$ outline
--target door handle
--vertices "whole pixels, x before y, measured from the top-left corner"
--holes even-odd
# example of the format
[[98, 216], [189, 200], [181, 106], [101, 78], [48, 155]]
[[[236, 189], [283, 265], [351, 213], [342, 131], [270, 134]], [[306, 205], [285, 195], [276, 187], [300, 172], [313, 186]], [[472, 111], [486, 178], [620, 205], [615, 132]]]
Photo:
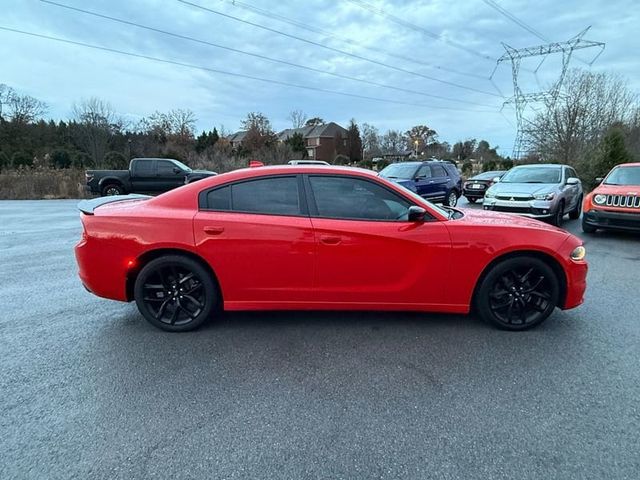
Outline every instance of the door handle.
[[342, 239], [338, 236], [321, 236], [320, 239], [321, 243], [325, 244], [326, 245], [336, 245], [340, 243]]
[[224, 227], [218, 226], [205, 226], [203, 229], [204, 232], [209, 235], [218, 235], [224, 232]]
[[434, 180], [430, 180], [429, 183], [430, 184], [432, 184], [436, 182]]

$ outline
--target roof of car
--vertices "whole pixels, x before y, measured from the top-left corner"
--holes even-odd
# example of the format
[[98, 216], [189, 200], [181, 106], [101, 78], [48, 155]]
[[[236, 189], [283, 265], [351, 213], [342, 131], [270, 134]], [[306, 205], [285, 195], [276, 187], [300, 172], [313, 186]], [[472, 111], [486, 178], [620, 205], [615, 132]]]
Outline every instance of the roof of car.
[[543, 164], [530, 164], [518, 165], [513, 168], [524, 167], [531, 167], [535, 168], [548, 167], [555, 167], [559, 168], [564, 167], [571, 167], [568, 165], [562, 164], [558, 164], [547, 163]]
[[635, 162], [631, 163], [626, 163], [617, 165], [616, 167], [640, 167], [640, 162]]

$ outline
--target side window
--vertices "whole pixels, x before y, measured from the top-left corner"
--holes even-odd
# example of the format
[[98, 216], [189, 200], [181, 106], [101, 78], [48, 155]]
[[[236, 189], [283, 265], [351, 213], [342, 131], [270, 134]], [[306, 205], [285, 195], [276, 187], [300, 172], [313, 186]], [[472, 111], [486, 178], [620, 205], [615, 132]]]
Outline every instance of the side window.
[[157, 175], [162, 176], [170, 176], [175, 175], [174, 170], [177, 166], [174, 163], [167, 160], [157, 160]]
[[206, 198], [206, 205], [208, 209], [215, 210], [219, 210], [226, 211], [231, 210], [231, 186], [225, 186], [208, 192]]
[[154, 175], [154, 166], [155, 160], [140, 160], [135, 162], [134, 163], [134, 172], [136, 176], [146, 177]]
[[446, 177], [447, 173], [442, 165], [431, 165], [431, 169], [433, 177]]
[[416, 178], [430, 178], [431, 176], [431, 170], [428, 165], [422, 165], [418, 170], [416, 174]]
[[568, 167], [567, 170], [566, 175], [567, 173], [567, 178], [569, 178], [573, 177], [578, 178], [576, 171], [572, 168]]
[[373, 182], [351, 177], [310, 176], [309, 180], [319, 217], [329, 218], [359, 220], [383, 220], [390, 221], [407, 220], [408, 214], [409, 202], [387, 189]]
[[298, 181], [296, 177], [273, 177], [253, 180], [228, 185], [208, 191], [206, 195], [206, 208], [211, 210], [280, 215], [301, 215], [298, 190]]

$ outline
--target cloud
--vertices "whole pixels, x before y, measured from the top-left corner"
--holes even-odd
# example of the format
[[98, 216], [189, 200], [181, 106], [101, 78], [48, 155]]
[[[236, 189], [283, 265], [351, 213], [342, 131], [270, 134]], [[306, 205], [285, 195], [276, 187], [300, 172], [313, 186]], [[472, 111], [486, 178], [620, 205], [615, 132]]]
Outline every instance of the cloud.
[[[479, 90], [496, 93], [488, 78], [495, 64], [482, 56], [499, 57], [504, 51], [500, 41], [516, 47], [535, 45], [543, 42], [479, 0], [456, 2], [437, 0], [427, 2], [366, 0], [388, 16], [377, 14], [348, 1], [310, 0], [296, 3], [249, 0], [237, 4], [224, 0], [189, 0], [220, 12], [282, 31], [281, 35], [174, 1], [113, 1], [88, 4], [79, 0], [58, 0], [65, 4], [238, 49], [341, 74], [458, 100], [453, 102], [404, 93], [287, 66], [34, 1], [7, 0], [0, 25], [200, 66], [284, 82], [414, 104], [398, 105], [276, 85], [74, 46], [0, 31], [0, 81], [48, 102], [53, 118], [69, 117], [72, 104], [82, 98], [97, 96], [111, 102], [119, 112], [133, 119], [170, 108], [191, 108], [197, 115], [199, 129], [221, 124], [234, 131], [248, 111], [261, 111], [268, 115], [277, 129], [288, 127], [287, 113], [294, 108], [345, 124], [350, 118], [377, 125], [381, 129], [408, 129], [413, 124], [426, 123], [439, 132], [441, 139], [452, 142], [469, 137], [485, 138], [509, 153], [515, 129], [499, 112], [502, 99], [406, 73], [290, 38], [295, 36], [410, 71]], [[498, 3], [551, 39], [562, 42], [592, 23], [588, 38], [607, 42], [607, 49], [592, 68], [598, 70], [614, 69], [629, 78], [632, 89], [640, 88], [634, 52], [640, 45], [634, 29], [640, 13], [631, 0], [612, 7], [603, 1], [545, 1], [533, 3], [522, 0], [504, 0]], [[556, 79], [560, 62], [548, 59], [536, 78], [524, 70], [522, 77], [523, 86], [534, 90]], [[330, 38], [241, 7], [244, 3], [330, 33]], [[496, 73], [496, 83], [507, 96], [512, 92], [510, 69], [507, 65]], [[575, 56], [589, 60], [586, 50]], [[444, 110], [416, 104], [465, 110]], [[503, 111], [514, 122], [512, 109]], [[482, 103], [492, 108], [478, 107], [470, 103]], [[533, 71], [536, 64], [523, 66]], [[577, 59], [574, 65], [587, 67]], [[353, 40], [346, 43], [335, 36]], [[421, 28], [410, 28], [403, 21]]]

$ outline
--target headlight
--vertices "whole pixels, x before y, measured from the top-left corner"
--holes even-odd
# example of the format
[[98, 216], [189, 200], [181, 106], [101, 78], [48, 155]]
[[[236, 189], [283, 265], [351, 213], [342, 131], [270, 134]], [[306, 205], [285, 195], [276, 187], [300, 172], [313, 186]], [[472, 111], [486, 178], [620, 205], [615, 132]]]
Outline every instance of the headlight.
[[495, 197], [495, 193], [493, 193], [490, 189], [488, 190], [487, 190], [485, 194], [485, 198], [493, 198]]
[[570, 257], [571, 259], [575, 261], [579, 261], [584, 259], [586, 254], [586, 250], [584, 246], [583, 247], [582, 245], [577, 247], [571, 252]]
[[552, 200], [555, 196], [555, 195], [552, 191], [551, 193], [535, 194], [534, 197], [537, 200]]
[[593, 197], [593, 199], [594, 203], [598, 205], [602, 205], [606, 203], [606, 195], [600, 194], [598, 194]]

